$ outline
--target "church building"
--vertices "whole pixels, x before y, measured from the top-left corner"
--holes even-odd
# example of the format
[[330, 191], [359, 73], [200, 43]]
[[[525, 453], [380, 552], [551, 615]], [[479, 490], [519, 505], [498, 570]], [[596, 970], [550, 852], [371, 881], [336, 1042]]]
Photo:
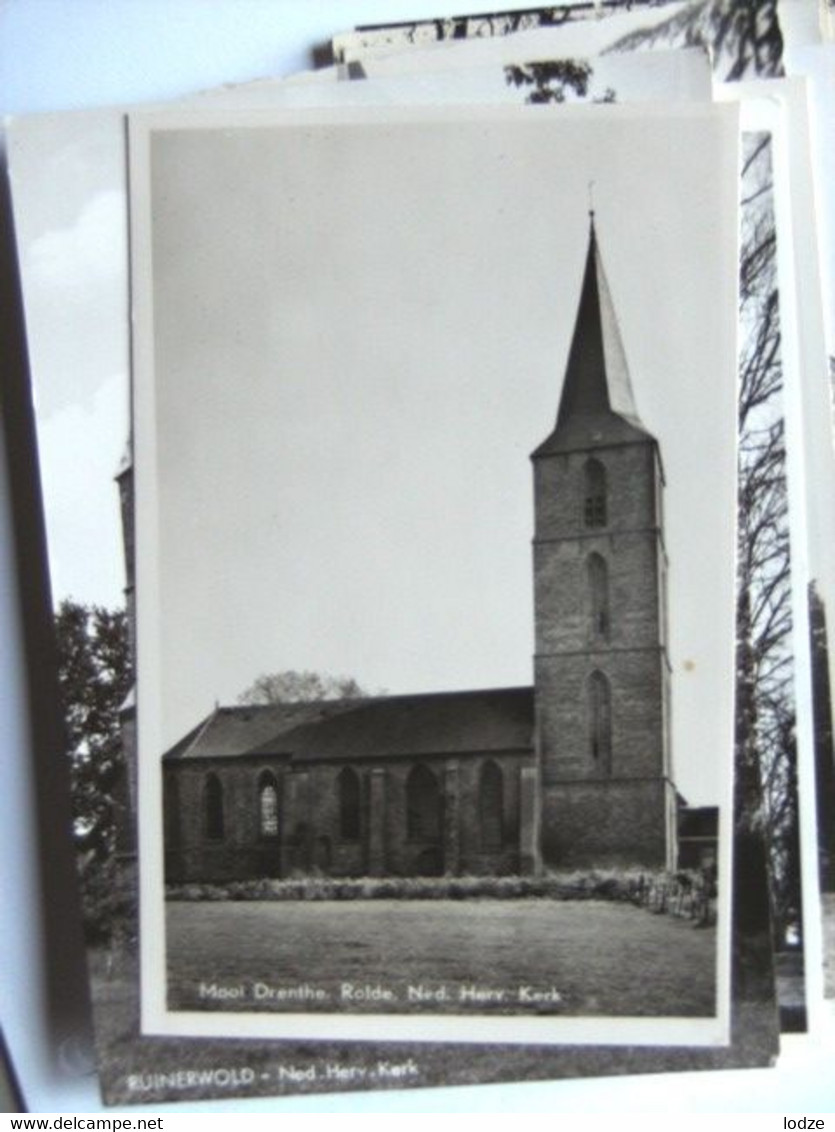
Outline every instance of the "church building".
[[592, 215], [586, 266], [555, 425], [532, 454], [535, 521], [533, 548], [535, 646], [533, 686], [259, 706], [219, 707], [163, 756], [166, 875], [169, 881], [215, 881], [255, 877], [534, 874], [544, 869], [619, 867], [675, 868], [680, 800], [673, 785], [670, 744], [670, 668], [667, 649], [666, 558], [663, 529], [663, 466], [658, 443], [639, 421], [611, 295], [603, 272]]

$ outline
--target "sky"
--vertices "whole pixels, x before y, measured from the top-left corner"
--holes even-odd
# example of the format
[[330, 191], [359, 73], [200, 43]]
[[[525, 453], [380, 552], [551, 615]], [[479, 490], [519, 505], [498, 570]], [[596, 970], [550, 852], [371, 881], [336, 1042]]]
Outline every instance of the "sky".
[[[123, 604], [124, 573], [117, 492], [113, 477], [125, 451], [128, 429], [129, 314], [125, 139], [121, 110], [115, 107], [73, 113], [28, 115], [11, 123], [9, 136], [16, 223], [20, 248], [37, 412], [54, 602], [67, 598], [112, 607]], [[292, 84], [278, 80], [200, 95], [198, 102], [307, 106], [328, 105], [337, 100], [356, 103], [521, 102], [525, 93], [509, 88], [497, 63], [462, 71], [434, 71], [430, 79], [411, 74], [374, 83], [334, 83], [332, 77]], [[633, 55], [614, 56], [595, 62], [591, 94], [599, 97], [611, 85], [622, 101], [644, 101], [674, 93], [679, 100], [706, 96], [710, 73], [700, 52], [667, 52], [639, 63]], [[6, 91], [15, 89], [14, 70], [6, 78]], [[153, 72], [144, 76], [153, 91]]]
[[621, 326], [639, 414], [660, 442], [668, 483], [665, 504], [670, 576], [675, 764], [692, 801], [716, 800], [722, 754], [729, 755], [733, 609], [736, 149], [733, 115], [713, 107], [646, 119], [628, 110], [560, 117], [534, 109], [442, 121], [356, 116], [338, 127], [327, 112], [272, 129], [270, 117], [218, 119], [217, 128], [191, 129], [182, 117], [150, 137], [150, 178], [145, 177], [143, 126], [135, 136], [134, 289], [137, 304], [140, 653], [143, 699], [154, 716], [153, 684], [160, 691], [157, 745], [164, 750], [219, 702], [231, 702], [260, 672], [296, 668], [352, 675], [371, 691], [416, 692], [530, 683], [533, 632], [530, 546], [533, 518], [529, 454], [553, 427], [588, 239], [589, 181], [593, 181], [600, 247]]
[[127, 221], [123, 146], [118, 114], [101, 111], [71, 115], [30, 117], [8, 127], [13, 199], [22, 271], [54, 601], [66, 598], [113, 607], [123, 605], [124, 573], [117, 491], [114, 477], [126, 447], [128, 435], [128, 383], [129, 353]]

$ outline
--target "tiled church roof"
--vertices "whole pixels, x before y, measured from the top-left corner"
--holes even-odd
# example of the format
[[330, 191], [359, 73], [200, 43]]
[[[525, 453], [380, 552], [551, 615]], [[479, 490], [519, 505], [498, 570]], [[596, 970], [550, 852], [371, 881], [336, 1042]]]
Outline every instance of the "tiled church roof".
[[165, 755], [166, 760], [233, 757], [247, 755], [286, 755], [297, 761], [448, 755], [532, 749], [533, 735], [533, 688], [515, 688], [327, 701], [312, 703], [219, 708]]

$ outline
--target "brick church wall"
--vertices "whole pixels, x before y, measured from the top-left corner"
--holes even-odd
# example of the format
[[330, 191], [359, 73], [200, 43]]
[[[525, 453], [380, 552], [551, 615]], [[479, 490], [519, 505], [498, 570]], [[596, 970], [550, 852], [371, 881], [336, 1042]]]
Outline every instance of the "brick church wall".
[[649, 517], [656, 518], [655, 481], [655, 445], [649, 438], [645, 443], [622, 443], [613, 447], [560, 452], [539, 458], [535, 462], [535, 502], [538, 538], [573, 538], [583, 531], [584, 468], [590, 456], [600, 459], [610, 469], [607, 481], [608, 511], [607, 532], [615, 533], [635, 530], [646, 526]]
[[[416, 875], [428, 871], [457, 875], [502, 875], [519, 871], [519, 764], [532, 761], [529, 751], [488, 756], [503, 773], [503, 845], [486, 848], [482, 839], [479, 798], [481, 768], [489, 758], [475, 755], [459, 758], [393, 759], [381, 764], [307, 763], [290, 768], [280, 760], [233, 758], [190, 761], [165, 769], [166, 876], [170, 882], [221, 881], [268, 876], [314, 875], [343, 876], [382, 875]], [[411, 770], [419, 764], [431, 770], [444, 794], [444, 833], [437, 841], [408, 839], [407, 782]], [[359, 838], [342, 837], [339, 798], [339, 774], [346, 764], [356, 770], [360, 784]], [[259, 831], [259, 785], [266, 770], [278, 783], [280, 837], [264, 838]], [[204, 794], [208, 775], [215, 775], [223, 791], [223, 838], [208, 837]], [[375, 828], [383, 856], [375, 865], [371, 848], [375, 841]], [[372, 805], [372, 775], [377, 775], [380, 804]], [[436, 858], [437, 868], [427, 867], [427, 854]]]
[[580, 868], [635, 867], [660, 868], [669, 867], [667, 826], [674, 799], [672, 783], [657, 779], [618, 781], [603, 780], [563, 783], [545, 789], [543, 799], [543, 855], [546, 865], [555, 868]]
[[[276, 777], [281, 798], [284, 773], [281, 763], [269, 760], [196, 760], [165, 770], [166, 877], [173, 881], [223, 881], [255, 876], [277, 875], [280, 867], [280, 848], [277, 839], [261, 837], [258, 824], [259, 808], [259, 780], [265, 770]], [[212, 838], [207, 835], [204, 796], [205, 785], [209, 774], [215, 775], [223, 790], [223, 838]]]
[[589, 753], [588, 723], [585, 690], [588, 676], [595, 668], [603, 671], [610, 681], [613, 742], [611, 765], [611, 778], [628, 778], [658, 775], [664, 764], [665, 725], [661, 666], [657, 648], [639, 652], [590, 653], [582, 666], [575, 657], [556, 656], [536, 659], [537, 680], [544, 686], [558, 688], [560, 693], [547, 698], [543, 696], [538, 704], [538, 721], [543, 737], [543, 780], [546, 786], [565, 779], [598, 777], [600, 773]]

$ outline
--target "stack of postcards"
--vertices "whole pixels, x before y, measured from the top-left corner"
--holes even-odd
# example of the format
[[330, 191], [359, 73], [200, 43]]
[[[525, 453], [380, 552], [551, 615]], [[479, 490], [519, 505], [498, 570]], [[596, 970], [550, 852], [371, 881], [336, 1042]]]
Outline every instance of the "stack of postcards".
[[805, 0], [701, 0], [566, 4], [361, 28], [333, 37], [328, 65], [161, 104], [9, 118], [7, 152], [38, 442], [80, 893], [102, 1098], [112, 1106], [776, 1066], [783, 1032], [813, 1044], [830, 1031], [835, 962], [826, 971], [826, 908], [835, 923], [835, 776], [826, 624], [835, 608], [835, 480], [831, 388], [835, 350], [835, 60], [831, 12]]

